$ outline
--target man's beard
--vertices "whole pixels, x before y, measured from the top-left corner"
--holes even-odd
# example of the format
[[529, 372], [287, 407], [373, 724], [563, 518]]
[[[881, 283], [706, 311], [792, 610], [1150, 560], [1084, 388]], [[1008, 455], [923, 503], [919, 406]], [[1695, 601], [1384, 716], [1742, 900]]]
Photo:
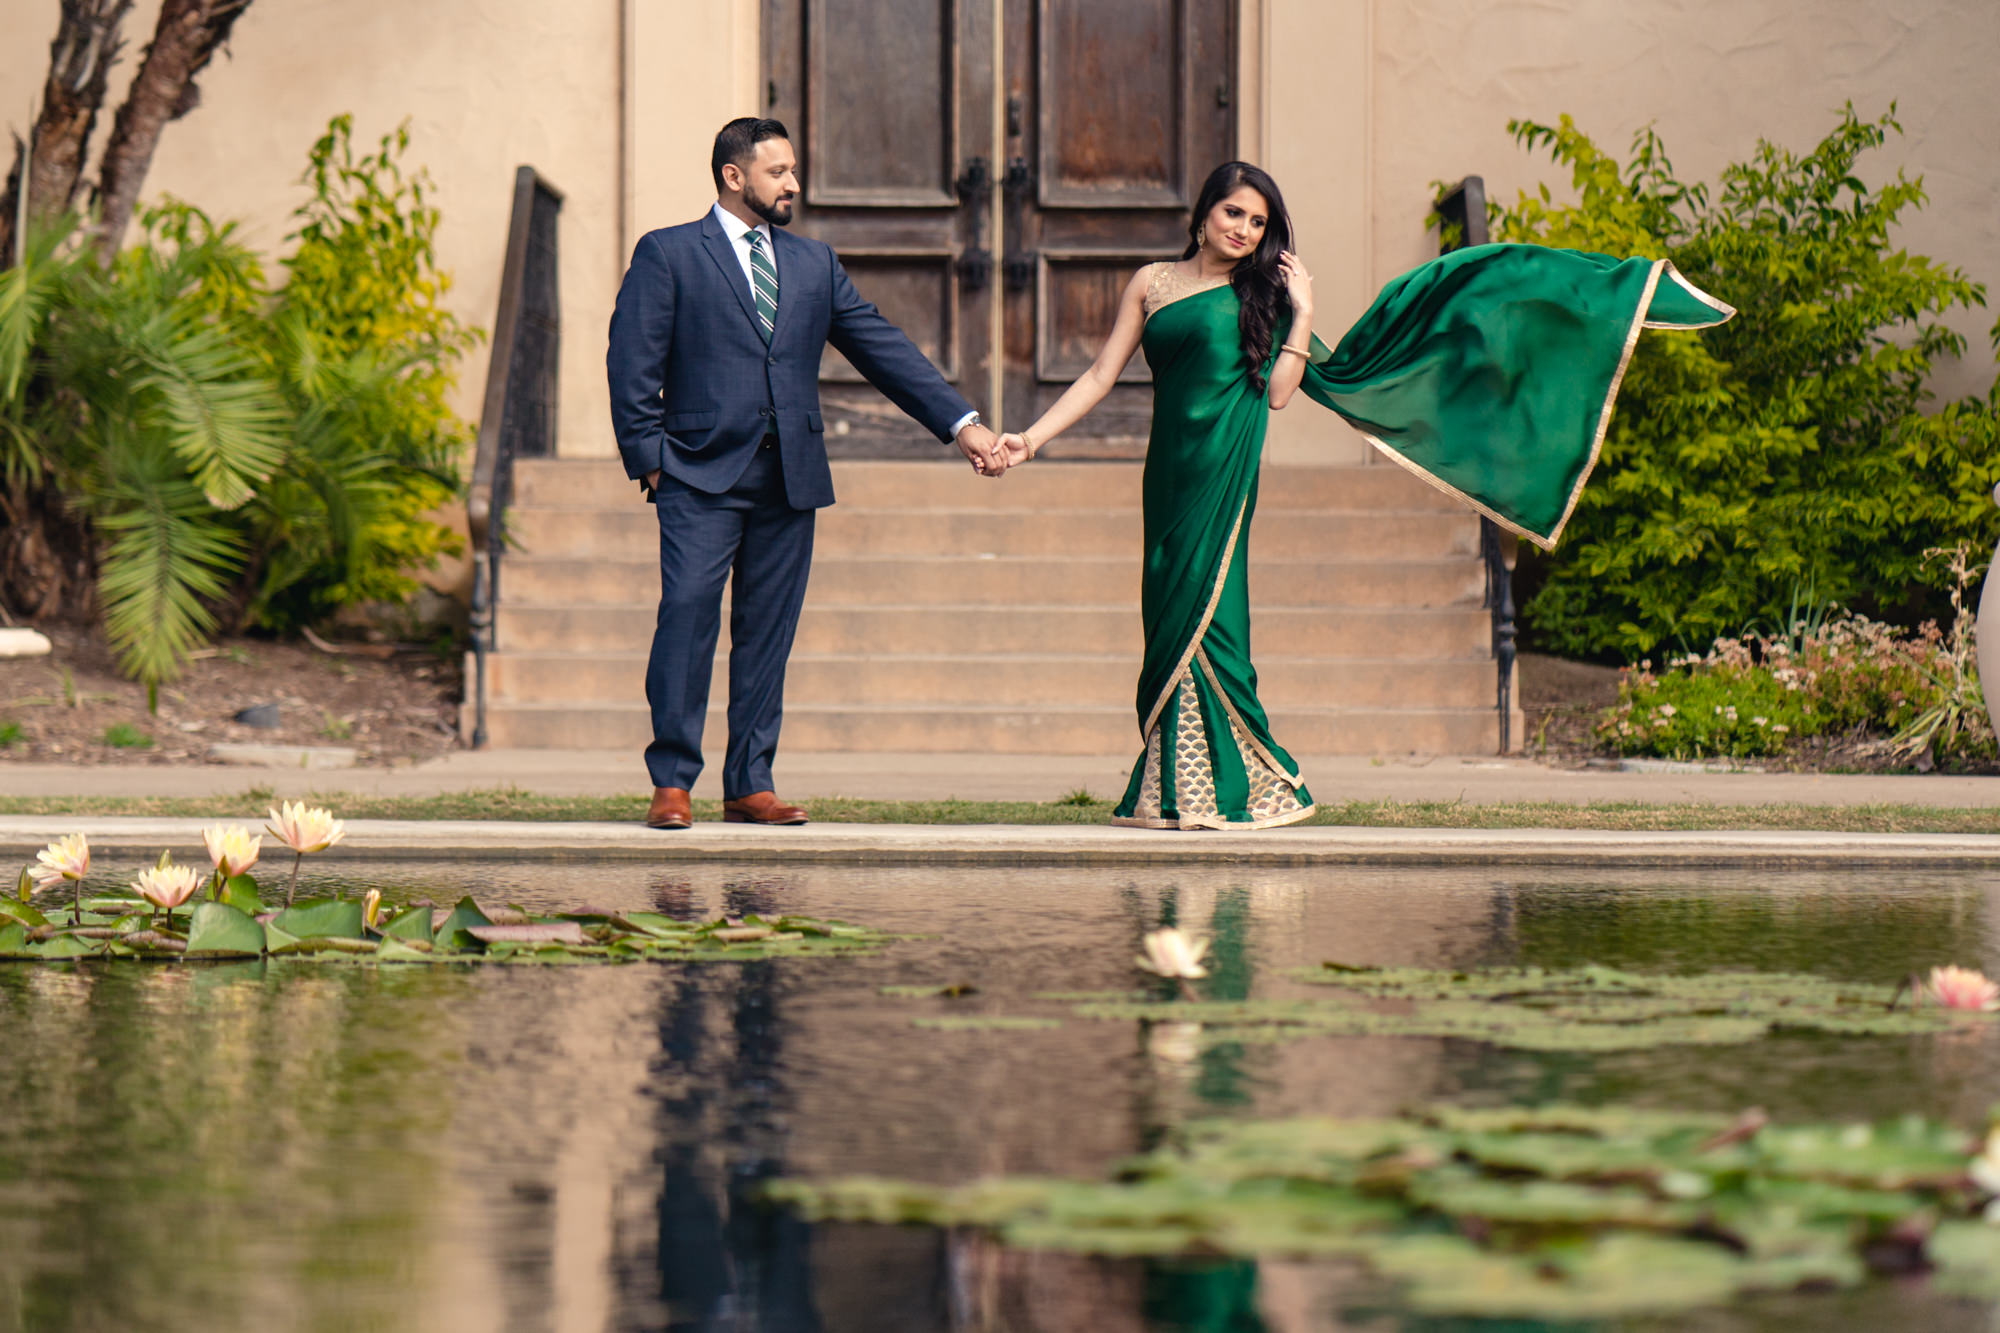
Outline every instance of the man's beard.
[[756, 215], [775, 226], [788, 226], [793, 217], [793, 203], [792, 199], [782, 198], [769, 202], [760, 199], [751, 190], [745, 190], [744, 195], [745, 202]]

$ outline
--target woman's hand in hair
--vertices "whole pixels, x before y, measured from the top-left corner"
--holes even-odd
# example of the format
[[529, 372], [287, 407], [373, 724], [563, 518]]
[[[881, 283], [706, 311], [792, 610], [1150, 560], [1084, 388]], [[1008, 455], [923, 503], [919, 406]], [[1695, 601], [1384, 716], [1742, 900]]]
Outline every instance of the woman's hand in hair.
[[1297, 254], [1290, 251], [1280, 251], [1279, 266], [1285, 282], [1288, 298], [1295, 314], [1309, 314], [1313, 308], [1312, 277]]

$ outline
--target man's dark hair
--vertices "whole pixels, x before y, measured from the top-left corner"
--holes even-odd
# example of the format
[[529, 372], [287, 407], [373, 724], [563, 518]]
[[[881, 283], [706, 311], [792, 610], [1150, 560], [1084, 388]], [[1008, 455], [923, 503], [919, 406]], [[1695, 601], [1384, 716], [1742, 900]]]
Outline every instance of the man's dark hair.
[[775, 119], [742, 116], [727, 123], [717, 134], [712, 151], [711, 170], [718, 196], [724, 191], [723, 166], [733, 163], [746, 170], [755, 153], [756, 144], [775, 138], [789, 141], [790, 136], [785, 126]]

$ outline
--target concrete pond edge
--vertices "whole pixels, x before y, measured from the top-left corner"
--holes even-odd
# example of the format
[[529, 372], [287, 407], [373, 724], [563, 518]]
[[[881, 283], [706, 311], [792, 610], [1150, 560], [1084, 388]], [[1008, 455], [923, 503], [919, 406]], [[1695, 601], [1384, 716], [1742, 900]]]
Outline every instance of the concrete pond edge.
[[[1534, 829], [1463, 830], [1318, 826], [1253, 832], [1164, 832], [1095, 826], [816, 824], [790, 829], [703, 822], [686, 831], [661, 832], [635, 824], [479, 821], [350, 820], [343, 842], [312, 860], [537, 861], [699, 862], [1007, 866], [1398, 866], [1557, 865], [1582, 867], [1855, 868], [1874, 866], [2000, 866], [2000, 834], [1840, 833], [1804, 831], [1652, 832]], [[84, 833], [97, 851], [153, 855], [167, 847], [189, 862], [203, 860], [200, 831], [214, 824], [255, 822], [182, 817], [0, 816], [0, 855], [26, 860], [49, 841], [66, 833]], [[271, 862], [289, 864], [290, 854], [267, 836], [264, 851]]]

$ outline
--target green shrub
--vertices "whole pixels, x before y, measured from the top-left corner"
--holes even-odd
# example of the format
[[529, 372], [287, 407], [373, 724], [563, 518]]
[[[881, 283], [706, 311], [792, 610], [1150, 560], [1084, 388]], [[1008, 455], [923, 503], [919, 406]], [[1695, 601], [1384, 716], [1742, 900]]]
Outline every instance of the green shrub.
[[103, 742], [108, 746], [124, 749], [135, 748], [150, 748], [154, 743], [153, 738], [130, 723], [121, 722], [110, 725], [103, 735]]
[[24, 733], [22, 725], [15, 721], [0, 722], [0, 749], [12, 748], [23, 739]]
[[173, 199], [143, 212], [141, 240], [102, 273], [74, 237], [74, 222], [30, 238], [22, 263], [0, 276], [0, 509], [76, 528], [96, 567], [96, 600], [123, 669], [155, 690], [226, 617], [238, 627], [293, 628], [359, 602], [405, 602], [417, 588], [411, 573], [460, 548], [457, 537], [425, 516], [461, 493], [456, 460], [470, 433], [444, 404], [460, 356], [478, 337], [436, 304], [449, 284], [435, 268], [432, 242], [438, 222], [422, 172], [407, 178], [399, 165], [407, 131], [385, 137], [377, 154], [353, 155], [350, 118], [337, 117], [313, 150], [295, 251], [282, 262], [289, 281], [274, 292], [261, 259], [197, 208]]
[[1985, 289], [1958, 270], [1894, 246], [1891, 228], [1925, 199], [1921, 181], [1902, 176], [1874, 189], [1858, 177], [1860, 159], [1899, 127], [1891, 114], [1866, 123], [1849, 106], [1835, 131], [1803, 157], [1763, 141], [1750, 160], [1726, 167], [1716, 188], [1680, 181], [1653, 131], [1639, 133], [1626, 165], [1605, 154], [1566, 117], [1555, 127], [1517, 120], [1515, 138], [1570, 168], [1578, 202], [1557, 205], [1546, 188], [1494, 213], [1496, 239], [1668, 258], [1693, 282], [1739, 308], [1734, 321], [1704, 333], [1652, 333], [1638, 343], [1595, 474], [1556, 553], [1524, 560], [1525, 620], [1540, 646], [1574, 655], [1639, 657], [1671, 644], [1690, 649], [1753, 620], [1779, 617], [1793, 588], [1811, 584], [1824, 597], [1905, 626], [1944, 614], [1945, 577], [1922, 553], [1962, 542], [1990, 551], [2000, 526], [1989, 492], [2000, 476], [2000, 387], [1929, 412], [1927, 382], [1935, 359], [1964, 352], [1966, 342], [1939, 320], [1947, 310], [1984, 304]]

